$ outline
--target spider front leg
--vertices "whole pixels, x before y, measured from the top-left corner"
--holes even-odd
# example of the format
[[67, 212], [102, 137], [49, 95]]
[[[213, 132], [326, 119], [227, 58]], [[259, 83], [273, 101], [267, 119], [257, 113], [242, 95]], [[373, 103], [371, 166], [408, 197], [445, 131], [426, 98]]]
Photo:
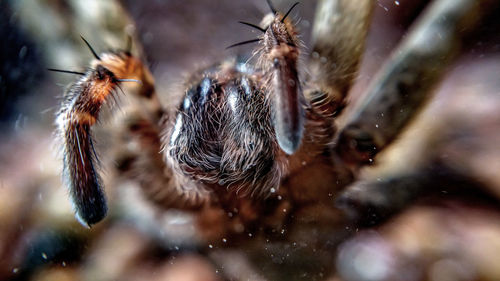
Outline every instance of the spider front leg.
[[434, 158], [414, 171], [395, 175], [388, 178], [369, 181], [362, 181], [356, 182], [340, 194], [336, 201], [336, 205], [345, 211], [356, 224], [361, 227], [368, 227], [380, 224], [412, 205], [419, 202], [434, 202], [438, 199], [448, 199], [452, 198], [472, 202], [477, 201], [489, 202], [497, 200], [492, 198], [490, 191], [478, 180], [457, 172], [447, 165]]
[[492, 8], [494, 1], [452, 0], [438, 0], [431, 4], [417, 22], [411, 29], [409, 34], [399, 46], [368, 88], [365, 100], [348, 119], [337, 140], [336, 152], [348, 163], [355, 167], [372, 162], [375, 155], [389, 145], [416, 114], [420, 108], [432, 93], [432, 89], [439, 81], [449, 64], [458, 52], [465, 36], [477, 25], [482, 16], [486, 15]]
[[[98, 169], [99, 160], [94, 149], [91, 129], [98, 121], [100, 111], [102, 106], [108, 103], [110, 99], [114, 99], [121, 82], [135, 82], [141, 85], [140, 96], [151, 98], [154, 94], [153, 78], [150, 73], [139, 60], [128, 51], [108, 52], [98, 55], [84, 39], [96, 59], [91, 62], [91, 67], [84, 73], [55, 70], [62, 72], [68, 72], [81, 75], [80, 79], [70, 87], [64, 96], [61, 108], [58, 113], [56, 123], [58, 129], [57, 133], [63, 146], [64, 162], [63, 174], [64, 180], [70, 191], [70, 195], [77, 218], [83, 225], [90, 226], [98, 222], [106, 215], [107, 205]], [[150, 106], [159, 110], [154, 100]]]

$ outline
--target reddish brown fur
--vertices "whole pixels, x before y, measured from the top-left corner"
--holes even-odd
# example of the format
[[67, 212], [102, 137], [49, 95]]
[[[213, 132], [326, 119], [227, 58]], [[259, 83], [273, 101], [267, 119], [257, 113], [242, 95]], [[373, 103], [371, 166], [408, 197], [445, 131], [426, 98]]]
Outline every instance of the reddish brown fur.
[[97, 161], [89, 128], [96, 123], [100, 109], [105, 100], [114, 92], [118, 84], [116, 77], [107, 69], [99, 64], [95, 69], [91, 69], [74, 84], [68, 90], [57, 118], [58, 134], [61, 138], [63, 143], [64, 163], [64, 175], [66, 183], [69, 187], [74, 209], [81, 223], [89, 226], [99, 221], [105, 216], [107, 208], [100, 177], [96, 169]]
[[81, 223], [89, 226], [99, 221], [105, 216], [107, 208], [100, 177], [96, 169], [99, 162], [94, 148], [90, 129], [97, 122], [101, 106], [115, 94], [120, 78], [135, 77], [145, 79], [146, 83], [152, 82], [152, 78], [148, 80], [149, 73], [137, 59], [123, 52], [117, 53], [105, 53], [91, 63], [91, 68], [75, 83], [70, 87], [65, 96], [57, 118], [58, 134], [63, 142], [64, 164], [64, 175], [66, 184], [69, 188], [75, 211]]

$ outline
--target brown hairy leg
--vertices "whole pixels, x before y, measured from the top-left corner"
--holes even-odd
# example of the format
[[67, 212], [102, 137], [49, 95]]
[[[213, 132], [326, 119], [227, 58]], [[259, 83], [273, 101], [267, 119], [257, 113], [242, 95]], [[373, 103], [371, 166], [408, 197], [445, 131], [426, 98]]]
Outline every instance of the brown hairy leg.
[[[102, 106], [115, 98], [119, 83], [133, 81], [143, 85], [143, 88], [153, 91], [152, 80], [140, 61], [134, 57], [127, 51], [109, 52], [98, 55], [86, 40], [82, 38], [89, 47], [95, 58], [91, 63], [91, 67], [84, 73], [61, 71], [82, 75], [79, 80], [69, 87], [63, 98], [63, 101], [56, 120], [57, 132], [62, 144], [64, 165], [63, 174], [64, 180], [70, 191], [70, 195], [77, 218], [83, 225], [90, 226], [103, 219], [107, 211], [107, 205], [98, 169], [99, 161], [93, 145], [91, 129], [98, 121], [100, 111]], [[140, 92], [147, 96], [152, 95], [145, 92]]]

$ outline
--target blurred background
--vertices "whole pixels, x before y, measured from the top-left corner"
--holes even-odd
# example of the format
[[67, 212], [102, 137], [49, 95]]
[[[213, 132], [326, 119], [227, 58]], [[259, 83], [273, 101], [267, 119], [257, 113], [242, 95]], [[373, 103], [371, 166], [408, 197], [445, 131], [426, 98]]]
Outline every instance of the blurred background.
[[[385, 206], [387, 194], [354, 185], [345, 192], [351, 204], [383, 206], [382, 213], [365, 210], [358, 214], [345, 240], [331, 248], [333, 257], [320, 266], [306, 256], [294, 260], [293, 256], [302, 255], [292, 244], [278, 258], [270, 257], [270, 265], [262, 265], [237, 245], [224, 247], [223, 243], [207, 243], [199, 238], [189, 215], [176, 211], [154, 209], [128, 182], [113, 182], [113, 160], [104, 159], [105, 179], [111, 206], [109, 218], [88, 230], [76, 222], [61, 177], [62, 161], [54, 142], [54, 118], [64, 89], [76, 78], [71, 75], [47, 72], [46, 67], [83, 72], [92, 56], [79, 37], [84, 36], [99, 53], [111, 49], [125, 48], [128, 34], [137, 41], [132, 51], [149, 63], [156, 80], [157, 91], [163, 104], [169, 107], [182, 92], [183, 81], [188, 74], [235, 54], [250, 54], [253, 45], [225, 50], [228, 45], [257, 37], [256, 32], [236, 22], [243, 21], [258, 23], [269, 10], [265, 0], [225, 0], [209, 1], [179, 0], [86, 0], [11, 0], [0, 2], [0, 75], [0, 280], [444, 280], [500, 280], [500, 216], [498, 200], [500, 191], [500, 23], [496, 9], [466, 41], [461, 54], [450, 67], [433, 98], [419, 116], [390, 149], [379, 156], [377, 165], [363, 171], [362, 180], [384, 182], [399, 174], [409, 175], [408, 182], [393, 184], [403, 189], [417, 185], [428, 187], [437, 193], [397, 206]], [[374, 13], [360, 74], [350, 95], [350, 106], [361, 98], [369, 82], [430, 0], [374, 0]], [[292, 13], [307, 49], [315, 11], [316, 1], [306, 0]], [[112, 125], [110, 120], [97, 130], [99, 152], [107, 153], [113, 136], [106, 128]], [[429, 176], [425, 168], [437, 164], [455, 180], [449, 181], [448, 175]], [[274, 5], [285, 12], [295, 1], [275, 0]]]

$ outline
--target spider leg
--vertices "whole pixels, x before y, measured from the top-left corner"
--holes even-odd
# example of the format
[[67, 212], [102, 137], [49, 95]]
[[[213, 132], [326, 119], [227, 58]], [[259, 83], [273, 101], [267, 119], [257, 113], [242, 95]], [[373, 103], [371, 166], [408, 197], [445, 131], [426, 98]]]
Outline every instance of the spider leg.
[[492, 9], [493, 1], [453, 0], [439, 0], [431, 4], [412, 28], [409, 34], [399, 46], [368, 88], [366, 98], [348, 119], [344, 128], [340, 130], [336, 148], [337, 152], [346, 162], [355, 166], [372, 162], [375, 155], [393, 141], [430, 96], [433, 88], [440, 80], [449, 64], [458, 52], [465, 36], [476, 27], [482, 16]]
[[201, 207], [208, 197], [208, 192], [205, 192], [180, 175], [175, 175], [172, 169], [166, 165], [161, 153], [161, 129], [167, 121], [166, 117], [162, 118], [157, 122], [147, 117], [142, 112], [136, 111], [129, 111], [123, 122], [125, 128], [121, 130], [122, 134], [121, 138], [128, 144], [118, 146], [126, 149], [118, 152], [118, 167], [119, 171], [124, 177], [136, 181], [148, 198], [158, 205], [165, 208], [194, 209]]
[[[390, 154], [397, 155], [391, 162], [385, 154], [385, 163], [381, 165], [387, 168], [363, 175], [367, 179], [353, 184], [340, 193], [336, 204], [349, 214], [351, 219], [364, 226], [382, 223], [394, 215], [413, 205], [413, 203], [448, 200], [452, 197], [463, 200], [470, 204], [485, 203], [492, 202], [498, 204], [500, 182], [497, 173], [500, 161], [492, 159], [500, 159], [500, 151], [497, 147], [500, 142], [500, 133], [497, 129], [500, 125], [500, 117], [496, 113], [500, 102], [494, 82], [489, 82], [487, 74], [474, 72], [474, 63], [484, 71], [486, 65], [480, 62], [472, 63], [468, 62], [467, 72], [457, 74], [456, 70], [461, 68], [462, 62], [453, 66], [452, 74], [442, 83], [448, 86], [440, 87], [438, 99], [444, 95], [453, 96], [453, 101], [441, 99], [441, 103], [446, 103], [446, 109], [435, 103], [425, 110], [404, 138], [413, 141], [417, 140], [421, 147], [416, 149], [410, 145], [399, 143], [398, 147], [404, 146], [407, 151], [391, 151]], [[472, 101], [476, 103], [470, 110], [464, 111]], [[496, 81], [494, 71], [492, 71], [492, 81]], [[439, 115], [439, 121], [434, 117]]]
[[58, 135], [61, 139], [64, 156], [64, 164], [63, 173], [66, 184], [68, 186], [70, 195], [77, 218], [83, 224], [89, 226], [101, 220], [106, 215], [107, 206], [100, 176], [97, 170], [99, 161], [94, 150], [91, 128], [98, 120], [100, 110], [103, 104], [113, 96], [119, 83], [115, 75], [103, 66], [99, 64], [93, 69], [88, 70], [79, 80], [69, 88], [57, 117]]
[[163, 113], [154, 91], [154, 82], [151, 74], [139, 59], [127, 52], [122, 51], [112, 52], [107, 52], [97, 55], [85, 40], [97, 58], [91, 62], [91, 67], [81, 76], [79, 80], [70, 87], [66, 93], [57, 117], [58, 135], [61, 140], [64, 156], [64, 176], [65, 182], [69, 189], [70, 195], [77, 218], [83, 224], [89, 226], [98, 222], [105, 217], [107, 210], [107, 204], [99, 171], [99, 162], [98, 155], [94, 149], [92, 134], [92, 129], [98, 121], [102, 106], [108, 104], [112, 105], [123, 83], [134, 84], [129, 87], [136, 87], [136, 96], [142, 101], [143, 107], [147, 108], [150, 116], [154, 120], [158, 120]]
[[386, 221], [396, 214], [409, 207], [415, 202], [431, 202], [436, 199], [443, 198], [449, 199], [451, 198], [464, 199], [469, 202], [487, 202], [498, 204], [498, 199], [492, 198], [491, 193], [480, 181], [460, 173], [445, 163], [436, 159], [413, 172], [392, 176], [386, 179], [356, 182], [341, 193], [336, 201], [336, 205], [345, 211], [350, 218], [362, 227], [367, 227], [377, 225]]
[[168, 121], [168, 114], [163, 109], [155, 90], [153, 77], [148, 67], [126, 51], [123, 56], [134, 58], [125, 66], [118, 61], [111, 60], [107, 67], [124, 77], [141, 80], [140, 84], [130, 84], [136, 89], [129, 89], [135, 94], [130, 96], [131, 104], [121, 122], [124, 126], [121, 131], [121, 138], [127, 141], [118, 147], [126, 148], [118, 152], [118, 168], [124, 177], [136, 181], [148, 198], [160, 206], [184, 209], [193, 209], [201, 207], [208, 197], [206, 192], [195, 185], [189, 180], [179, 175], [175, 175], [172, 169], [165, 162], [162, 155], [161, 135]]
[[324, 115], [336, 115], [341, 111], [345, 104], [344, 100], [356, 76], [364, 49], [366, 37], [372, 12], [373, 1], [367, 0], [321, 0], [318, 4], [313, 30], [313, 49], [310, 60], [312, 82], [317, 88], [307, 94], [313, 106], [317, 106]]

